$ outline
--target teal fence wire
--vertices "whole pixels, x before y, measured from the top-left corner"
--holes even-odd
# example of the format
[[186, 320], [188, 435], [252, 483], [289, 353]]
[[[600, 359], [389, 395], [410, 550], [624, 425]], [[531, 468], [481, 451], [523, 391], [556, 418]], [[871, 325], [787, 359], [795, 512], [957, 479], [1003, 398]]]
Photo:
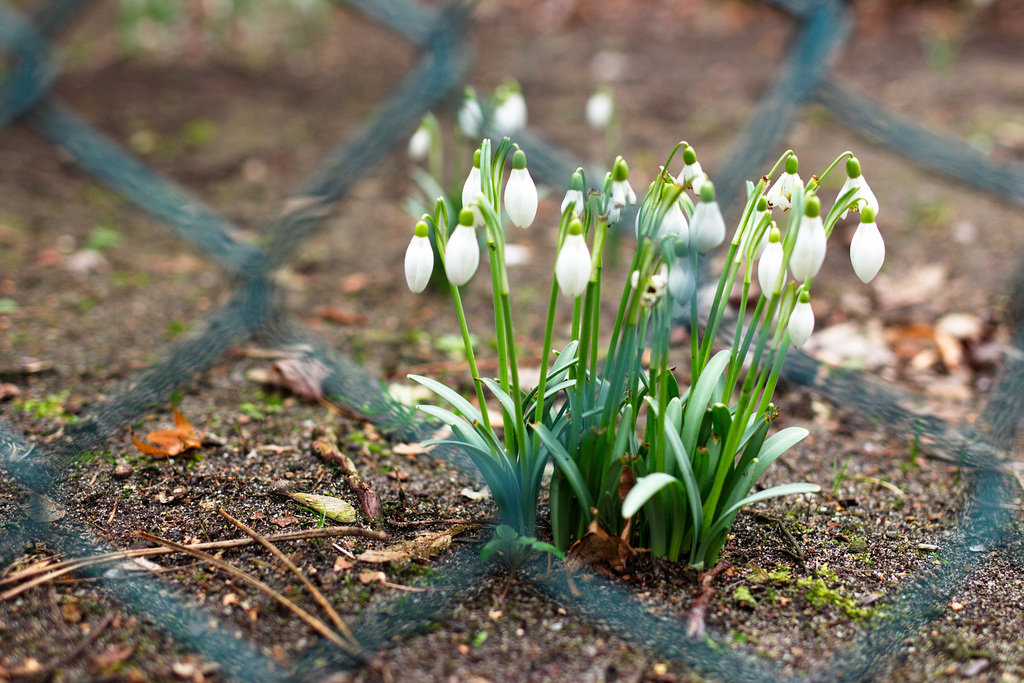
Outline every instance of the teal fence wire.
[[[0, 1], [0, 42], [12, 65], [0, 87], [0, 127], [24, 119], [91, 174], [158, 219], [234, 277], [237, 286], [230, 301], [210, 316], [205, 334], [175, 346], [165, 358], [122, 385], [111, 398], [65, 429], [66, 438], [48, 445], [30, 442], [11, 425], [0, 421], [0, 465], [27, 496], [21, 515], [3, 522], [0, 561], [7, 565], [30, 543], [44, 541], [58, 551], [78, 555], [108, 550], [87, 528], [48, 522], [43, 505], [48, 491], [68, 474], [75, 456], [101, 448], [109, 439], [221, 361], [228, 349], [251, 339], [270, 346], [302, 342], [308, 354], [331, 369], [324, 392], [399, 440], [415, 440], [432, 427], [415, 422], [380, 391], [376, 377], [285, 316], [271, 274], [322, 226], [328, 209], [394, 147], [404, 142], [426, 112], [461, 86], [472, 55], [465, 38], [474, 3], [457, 0], [438, 10], [404, 0], [352, 0], [346, 4], [399, 32], [420, 49], [420, 59], [362, 127], [338, 145], [286, 203], [291, 208], [265, 226], [265, 248], [236, 242], [230, 221], [168, 181], [82, 120], [50, 92], [59, 68], [49, 43], [87, 4], [86, 0], [54, 0], [38, 5], [30, 17]], [[892, 601], [888, 618], [870, 626], [858, 640], [844, 644], [815, 675], [827, 681], [871, 681], [897, 658], [905, 641], [933, 621], [986, 555], [969, 550], [980, 545], [998, 551], [1011, 533], [1003, 472], [1024, 406], [1024, 337], [1019, 330], [980, 420], [967, 429], [908, 409], [908, 395], [855, 372], [826, 372], [809, 356], [793, 354], [785, 369], [790, 379], [851, 410], [859, 410], [897, 434], [919, 437], [932, 451], [970, 468], [970, 496], [948, 545], [939, 551], [940, 565], [909, 580]], [[794, 17], [793, 45], [776, 78], [716, 175], [722, 198], [738, 196], [744, 179], [770, 157], [807, 102], [818, 101], [849, 126], [916, 163], [1024, 207], [1024, 166], [994, 163], [963, 142], [942, 136], [888, 111], [836, 78], [828, 65], [852, 30], [848, 5], [836, 0], [775, 0], [770, 3]], [[445, 562], [435, 576], [436, 589], [363, 612], [353, 627], [367, 657], [353, 656], [323, 642], [287, 670], [262, 654], [258, 646], [214, 625], [208, 612], [186, 603], [156, 577], [139, 576], [109, 581], [101, 571], [94, 574], [104, 588], [131, 612], [153, 615], [152, 622], [188, 648], [217, 663], [228, 677], [250, 681], [321, 680], [333, 671], [357, 669], [399, 637], [415, 632], [457, 605], [461, 591], [479, 580], [488, 569], [475, 562]], [[729, 681], [787, 680], [777, 665], [739, 649], [713, 647], [704, 640], [689, 638], [681, 626], [653, 617], [633, 594], [599, 577], [571, 588], [554, 572], [536, 582], [554, 600], [688, 667]], [[529, 129], [519, 139], [531, 152], [531, 172], [541, 181], [558, 188], [580, 163]], [[1020, 265], [1009, 297], [1024, 293], [1024, 265]], [[434, 453], [459, 464], [458, 452]]]

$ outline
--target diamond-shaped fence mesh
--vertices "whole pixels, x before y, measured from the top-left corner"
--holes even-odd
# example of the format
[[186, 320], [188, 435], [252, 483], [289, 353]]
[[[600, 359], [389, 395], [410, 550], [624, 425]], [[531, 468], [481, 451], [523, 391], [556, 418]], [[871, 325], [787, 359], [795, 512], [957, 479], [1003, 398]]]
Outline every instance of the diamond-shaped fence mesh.
[[[86, 3], [80, 0], [58, 0], [40, 6], [30, 21], [6, 3], [0, 3], [0, 42], [13, 65], [0, 87], [0, 126], [24, 118], [90, 173], [163, 222], [233, 276], [237, 284], [231, 301], [210, 316], [205, 334], [175, 346], [168, 356], [126, 383], [54, 444], [31, 444], [11, 426], [0, 422], [0, 465], [27, 494], [22, 516], [4, 522], [0, 559], [6, 565], [29, 543], [43, 541], [68, 554], [100, 553], [102, 544], [86, 529], [46, 521], [46, 492], [67, 474], [76, 455], [95, 449], [223, 358], [228, 348], [253, 339], [268, 345], [297, 344], [332, 371], [323, 388], [334, 399], [401, 440], [415, 439], [431, 427], [413, 421], [379, 389], [379, 383], [363, 368], [286, 318], [271, 276], [323, 223], [328, 209], [415, 127], [425, 112], [461, 83], [470, 59], [464, 38], [473, 3], [457, 1], [438, 11], [400, 0], [356, 0], [346, 3], [403, 34], [423, 51], [420, 59], [364, 126], [337, 147], [286, 203], [284, 211], [265, 228], [264, 248], [234, 239], [232, 223], [155, 173], [60, 104], [48, 91], [57, 71], [48, 43]], [[1024, 398], [1024, 351], [1019, 333], [981, 419], [968, 430], [910, 408], [912, 396], [855, 372], [827, 371], [806, 355], [794, 354], [785, 369], [790, 379], [851, 410], [859, 410], [894, 433], [919, 437], [931, 452], [971, 468], [970, 497], [935, 569], [911, 578], [892, 600], [888, 617], [866, 628], [862, 637], [836, 652], [822, 680], [869, 681], [896, 656], [905, 640], [931, 621], [985, 556], [969, 551], [972, 546], [996, 547], [1008, 529], [1007, 492], [1002, 472], [1008, 465]], [[836, 81], [829, 68], [830, 57], [846, 39], [850, 21], [843, 1], [775, 1], [795, 18], [797, 29], [788, 58], [718, 175], [721, 197], [736, 196], [748, 171], [766, 160], [807, 101], [819, 100], [846, 123], [912, 160], [1024, 206], [1024, 167], [991, 162], [964, 143], [943, 137], [882, 109], [865, 96]], [[359, 668], [366, 661], [323, 642], [287, 672], [250, 643], [212, 625], [209, 614], [178, 597], [157, 577], [137, 576], [101, 584], [130, 611], [159, 616], [159, 626], [185, 646], [220, 664], [229, 677], [247, 680], [320, 680], [331, 670]], [[777, 666], [751, 654], [687, 637], [683, 627], [652, 616], [633, 594], [599, 577], [569, 587], [564, 576], [554, 572], [536, 583], [554, 600], [641, 643], [666, 657], [730, 681], [783, 680]], [[453, 607], [462, 591], [488, 571], [477, 562], [449, 562], [435, 576], [435, 589], [362, 613], [354, 629], [365, 653], [376, 653]], [[569, 155], [527, 130], [520, 141], [531, 150], [531, 170], [540, 180], [559, 187], [577, 165]], [[458, 453], [434, 454], [459, 463]], [[92, 570], [102, 582], [104, 570]]]

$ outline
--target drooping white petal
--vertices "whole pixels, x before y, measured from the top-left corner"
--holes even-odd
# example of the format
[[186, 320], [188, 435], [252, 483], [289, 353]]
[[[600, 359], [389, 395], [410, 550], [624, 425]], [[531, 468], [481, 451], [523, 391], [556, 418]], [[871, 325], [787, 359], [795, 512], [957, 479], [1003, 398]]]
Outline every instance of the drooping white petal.
[[725, 240], [726, 228], [723, 215], [717, 201], [702, 201], [697, 203], [689, 225], [690, 230], [689, 243], [691, 247], [701, 254], [706, 254], [718, 246]]
[[865, 284], [871, 281], [877, 274], [884, 260], [885, 250], [884, 241], [874, 221], [867, 223], [861, 223], [857, 229], [852, 240], [850, 248], [851, 261], [856, 274]]
[[523, 130], [527, 124], [527, 109], [525, 99], [521, 92], [516, 91], [508, 94], [504, 101], [500, 102], [494, 111], [494, 128], [500, 137], [511, 136]]
[[668, 277], [668, 288], [675, 301], [680, 302], [685, 302], [690, 300], [696, 288], [696, 280], [690, 264], [686, 258], [676, 258], [669, 270]]
[[480, 136], [483, 122], [483, 115], [481, 107], [475, 96], [467, 93], [458, 112], [457, 117], [458, 125], [463, 134], [472, 139], [476, 139]]
[[538, 195], [535, 183], [526, 168], [518, 169], [513, 168], [506, 186], [504, 195], [505, 207], [511, 221], [518, 227], [526, 228], [530, 226], [534, 220], [538, 209]]
[[780, 291], [785, 284], [786, 276], [783, 266], [784, 252], [781, 242], [770, 242], [765, 248], [758, 261], [758, 281], [764, 295], [770, 299], [776, 291]]
[[577, 218], [582, 217], [584, 205], [583, 193], [579, 190], [574, 190], [570, 189], [566, 193], [561, 205], [561, 212], [563, 215], [571, 202], [574, 207], [574, 213]]
[[456, 227], [448, 241], [445, 252], [445, 269], [449, 282], [456, 286], [462, 286], [470, 280], [478, 268], [480, 257], [480, 250], [476, 232], [472, 226], [460, 225]]
[[768, 191], [766, 197], [770, 207], [777, 207], [787, 211], [790, 208], [792, 195], [795, 188], [801, 181], [798, 173], [783, 173]]
[[668, 236], [675, 236], [676, 240], [684, 245], [689, 243], [689, 228], [686, 219], [679, 202], [673, 202], [666, 212], [661, 224], [658, 234], [658, 238], [662, 239]]
[[792, 312], [789, 320], [788, 329], [791, 341], [796, 348], [801, 348], [809, 338], [814, 328], [815, 320], [813, 311], [809, 302], [797, 302]]
[[408, 144], [408, 155], [414, 161], [422, 161], [426, 159], [430, 149], [430, 132], [426, 128], [421, 126], [414, 133], [411, 137]]
[[407, 249], [405, 257], [405, 273], [409, 289], [414, 293], [419, 293], [424, 290], [430, 278], [434, 265], [433, 251], [428, 237], [414, 236]]
[[588, 125], [597, 130], [604, 130], [611, 121], [614, 111], [614, 102], [611, 95], [607, 90], [601, 89], [592, 94], [586, 103], [585, 114]]
[[845, 219], [851, 210], [858, 211], [864, 208], [870, 208], [877, 213], [878, 209], [878, 203], [877, 199], [865, 180], [863, 174], [854, 178], [848, 177], [839, 192], [839, 197], [843, 196], [846, 192], [852, 188], [857, 189], [852, 199], [854, 203], [840, 215], [840, 219]]
[[566, 237], [556, 261], [555, 272], [556, 280], [563, 295], [573, 299], [582, 295], [586, 290], [591, 275], [592, 259], [584, 237], [580, 234], [574, 234], [570, 232]]
[[468, 208], [472, 208], [474, 215], [475, 225], [479, 226], [483, 224], [483, 216], [479, 208], [475, 204], [478, 196], [481, 192], [481, 173], [479, 168], [474, 166], [470, 171], [464, 184], [462, 191], [462, 206]]
[[794, 278], [799, 282], [816, 275], [820, 269], [825, 259], [827, 238], [822, 220], [820, 216], [804, 216], [799, 229], [790, 259], [789, 265]]
[[691, 164], [684, 164], [681, 174], [682, 178], [680, 184], [684, 187], [692, 186], [695, 194], [699, 196], [700, 192], [700, 188], [707, 179], [698, 160]]

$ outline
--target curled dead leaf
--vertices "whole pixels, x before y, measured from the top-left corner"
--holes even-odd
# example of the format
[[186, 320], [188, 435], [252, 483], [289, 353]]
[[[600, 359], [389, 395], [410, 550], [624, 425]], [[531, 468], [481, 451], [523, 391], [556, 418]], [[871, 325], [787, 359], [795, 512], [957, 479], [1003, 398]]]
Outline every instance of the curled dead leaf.
[[160, 430], [149, 433], [144, 438], [151, 443], [140, 440], [130, 431], [131, 439], [138, 450], [145, 454], [160, 458], [176, 456], [188, 450], [201, 448], [202, 442], [202, 437], [195, 429], [181, 414], [176, 408], [172, 407], [176, 426], [172, 429]]
[[610, 534], [602, 527], [596, 515], [596, 510], [592, 509], [593, 517], [586, 534], [571, 545], [567, 553], [566, 562], [566, 570], [570, 575], [584, 566], [603, 564], [607, 564], [615, 571], [619, 572], [624, 571], [626, 561], [636, 553], [625, 539], [628, 535], [628, 524], [624, 532], [624, 537], [618, 537]]

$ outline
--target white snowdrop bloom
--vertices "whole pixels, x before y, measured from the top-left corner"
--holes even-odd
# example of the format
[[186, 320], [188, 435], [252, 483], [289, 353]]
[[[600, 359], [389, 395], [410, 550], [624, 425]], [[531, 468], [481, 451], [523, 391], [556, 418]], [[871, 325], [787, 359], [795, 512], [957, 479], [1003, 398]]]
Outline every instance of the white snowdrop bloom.
[[816, 197], [809, 197], [805, 203], [805, 212], [799, 228], [789, 263], [793, 277], [799, 282], [815, 276], [820, 269], [825, 259], [827, 239], [822, 219], [820, 215], [820, 200]]
[[573, 204], [575, 216], [581, 219], [584, 209], [583, 182], [582, 173], [578, 170], [572, 174], [569, 188], [562, 202], [560, 211], [563, 215], [569, 206]]
[[679, 202], [675, 200], [665, 213], [657, 235], [658, 239], [663, 239], [668, 236], [674, 236], [676, 240], [684, 245], [688, 244], [689, 240], [689, 227]]
[[877, 274], [884, 260], [885, 252], [884, 241], [876, 225], [874, 210], [869, 207], [861, 210], [861, 222], [856, 231], [852, 240], [850, 248], [851, 261], [856, 274], [865, 284], [870, 282]]
[[414, 235], [407, 249], [405, 257], [405, 273], [408, 286], [413, 293], [419, 293], [424, 290], [431, 276], [434, 262], [433, 253], [429, 238], [429, 229], [426, 223], [421, 220], [416, 224]]
[[585, 113], [586, 119], [589, 126], [597, 130], [604, 130], [610, 123], [614, 114], [615, 105], [611, 92], [606, 88], [600, 88], [591, 95], [586, 104]]
[[611, 225], [618, 221], [621, 210], [628, 204], [633, 206], [636, 202], [636, 195], [628, 181], [628, 166], [621, 156], [616, 158], [611, 175], [612, 180], [608, 205], [608, 221]]
[[715, 198], [715, 191], [712, 182], [706, 182], [702, 187], [700, 200], [695, 207], [690, 223], [689, 243], [691, 248], [702, 254], [706, 254], [721, 244], [725, 240], [726, 228], [724, 219], [719, 205]]
[[512, 81], [498, 87], [495, 96], [497, 104], [494, 111], [493, 120], [494, 130], [501, 136], [512, 136], [526, 128], [527, 122], [527, 108], [525, 99], [517, 82]]
[[465, 208], [472, 208], [475, 221], [475, 225], [479, 226], [484, 224], [483, 216], [479, 208], [474, 205], [482, 190], [480, 163], [480, 151], [479, 149], [474, 152], [474, 162], [465, 182], [462, 191], [462, 206]]
[[574, 299], [580, 296], [585, 292], [590, 279], [592, 267], [592, 259], [585, 239], [582, 234], [582, 227], [579, 221], [574, 219], [571, 224], [556, 261], [555, 270], [556, 281], [562, 294], [569, 298]]
[[521, 150], [516, 150], [513, 156], [513, 167], [505, 189], [504, 197], [505, 207], [511, 221], [518, 227], [526, 228], [530, 226], [534, 220], [538, 209], [538, 195], [536, 186], [526, 167], [526, 154]]
[[768, 191], [766, 197], [770, 208], [779, 207], [785, 211], [790, 208], [793, 193], [798, 187], [802, 187], [802, 183], [798, 173], [798, 158], [794, 155], [790, 155], [785, 161], [785, 171]]
[[689, 301], [696, 290], [696, 279], [692, 271], [691, 265], [686, 257], [677, 257], [670, 268], [668, 274], [668, 290], [676, 302], [684, 302]]
[[784, 252], [781, 242], [780, 230], [773, 224], [769, 231], [769, 241], [758, 261], [758, 281], [763, 294], [770, 299], [785, 286], [786, 274], [783, 266], [784, 258]]
[[459, 127], [463, 134], [472, 139], [478, 138], [482, 135], [483, 115], [483, 111], [472, 87], [467, 87], [465, 91], [464, 98], [457, 114], [457, 122]]
[[696, 153], [692, 146], [688, 145], [683, 150], [684, 167], [680, 173], [680, 184], [685, 188], [689, 187], [692, 188], [696, 196], [700, 196], [701, 190], [703, 186], [707, 181], [707, 176], [703, 171], [700, 163], [697, 159]]
[[854, 203], [840, 215], [840, 219], [845, 219], [850, 211], [859, 211], [866, 207], [872, 209], [876, 216], [878, 211], [878, 201], [862, 175], [860, 163], [854, 156], [846, 161], [847, 178], [839, 192], [839, 198], [853, 187], [856, 191], [852, 199]]
[[464, 209], [460, 212], [459, 223], [448, 240], [445, 249], [444, 263], [446, 274], [450, 283], [456, 286], [461, 286], [467, 283], [475, 273], [478, 267], [480, 258], [480, 249], [473, 223], [474, 221], [473, 211], [469, 209]]
[[788, 328], [790, 339], [794, 346], [799, 349], [806, 343], [814, 329], [815, 320], [813, 311], [809, 302], [809, 293], [804, 289], [799, 296], [799, 300], [794, 307], [789, 319]]
[[662, 263], [656, 272], [652, 273], [648, 281], [646, 288], [641, 297], [641, 305], [649, 308], [654, 306], [657, 302], [664, 294], [668, 285], [669, 275], [669, 269], [666, 263]]
[[429, 130], [422, 126], [420, 126], [409, 139], [408, 148], [408, 155], [414, 161], [418, 162], [426, 160], [429, 153], [431, 140]]

